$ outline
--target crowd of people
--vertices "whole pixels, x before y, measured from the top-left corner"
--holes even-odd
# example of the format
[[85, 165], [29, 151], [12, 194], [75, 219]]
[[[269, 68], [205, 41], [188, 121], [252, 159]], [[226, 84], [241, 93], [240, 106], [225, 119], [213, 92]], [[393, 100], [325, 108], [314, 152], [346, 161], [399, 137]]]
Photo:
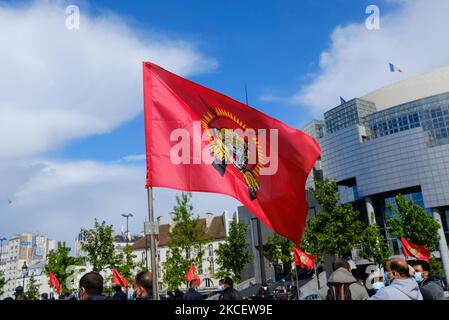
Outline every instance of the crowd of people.
[[[408, 263], [405, 259], [399, 257], [388, 260], [384, 266], [385, 272], [374, 271], [370, 278], [371, 284], [369, 291], [361, 279], [356, 279], [352, 273], [350, 265], [347, 260], [337, 258], [333, 265], [333, 271], [328, 278], [327, 284], [319, 289], [316, 300], [439, 300], [445, 299], [442, 283], [432, 276], [429, 263], [421, 260]], [[153, 300], [153, 280], [151, 272], [142, 271], [136, 275], [132, 284], [131, 295], [119, 285], [113, 286], [113, 294], [108, 296], [104, 295], [104, 280], [101, 274], [97, 272], [88, 272], [80, 278], [78, 291], [71, 294], [62, 295], [59, 299], [70, 300]], [[256, 294], [246, 298], [235, 288], [232, 278], [226, 277], [220, 281], [217, 290], [214, 294], [218, 300], [297, 300], [299, 291], [293, 286], [277, 285], [270, 291], [265, 284], [260, 287]], [[193, 279], [188, 284], [188, 289], [184, 292], [180, 290], [168, 291], [166, 295], [160, 297], [161, 300], [180, 300], [191, 301], [208, 299], [199, 291], [200, 279]], [[26, 298], [23, 287], [19, 286], [15, 292], [15, 300], [25, 300]], [[55, 299], [49, 297], [46, 292], [39, 297], [43, 300]]]
[[334, 263], [333, 268], [334, 270], [328, 279], [327, 285], [319, 290], [320, 297], [324, 300], [445, 300], [443, 284], [431, 276], [430, 266], [427, 261], [419, 260], [408, 263], [405, 259], [399, 257], [388, 260], [385, 265], [385, 270], [384, 274], [373, 274], [372, 289], [367, 290], [362, 281], [358, 280], [352, 275], [349, 263], [343, 259], [337, 259]]

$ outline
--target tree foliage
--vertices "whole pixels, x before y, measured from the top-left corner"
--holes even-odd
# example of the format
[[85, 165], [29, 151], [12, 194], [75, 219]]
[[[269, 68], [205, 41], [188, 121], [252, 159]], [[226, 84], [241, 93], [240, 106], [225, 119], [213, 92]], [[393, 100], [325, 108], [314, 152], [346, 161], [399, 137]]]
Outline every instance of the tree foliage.
[[224, 243], [221, 243], [216, 251], [217, 257], [217, 262], [220, 266], [220, 270], [217, 271], [216, 275], [218, 278], [222, 278], [226, 276], [229, 276], [233, 278], [235, 282], [240, 282], [240, 273], [251, 260], [252, 256], [247, 250], [246, 238], [247, 226], [243, 224], [232, 221], [230, 224], [229, 235], [225, 239]]
[[27, 289], [25, 293], [26, 298], [29, 300], [38, 300], [39, 298], [39, 290], [40, 286], [38, 285], [36, 280], [35, 280], [34, 276], [30, 276], [28, 284]]
[[265, 257], [273, 264], [289, 264], [293, 263], [293, 249], [295, 245], [292, 241], [275, 233], [273, 233], [267, 240], [263, 247], [263, 252]]
[[169, 246], [168, 256], [164, 265], [164, 283], [171, 289], [175, 289], [185, 282], [185, 276], [188, 271], [190, 263], [194, 263], [197, 268], [202, 266], [205, 245], [212, 239], [205, 231], [205, 225], [201, 223], [199, 217], [194, 217], [193, 212], [193, 207], [190, 202], [191, 198], [191, 193], [184, 193], [176, 196], [176, 204], [173, 210], [174, 216], [173, 220], [174, 224], [169, 233], [169, 237], [168, 248]]
[[3, 272], [1, 270], [0, 273], [0, 295], [3, 291], [3, 289], [7, 282], [6, 278], [5, 277]]
[[86, 252], [87, 258], [93, 268], [93, 270], [98, 272], [115, 266], [117, 260], [114, 252], [115, 248], [114, 246], [113, 225], [107, 225], [104, 220], [101, 224], [95, 219], [94, 229], [80, 229], [83, 235], [85, 240], [82, 245], [82, 249]]
[[396, 206], [388, 204], [389, 208], [393, 215], [393, 217], [387, 217], [387, 223], [391, 235], [398, 237], [403, 237], [415, 244], [426, 246], [432, 251], [437, 250], [439, 238], [438, 236], [439, 224], [435, 221], [417, 204], [401, 195], [395, 197]]
[[320, 262], [323, 258], [323, 254], [339, 255], [340, 256], [351, 251], [355, 246], [362, 243], [364, 239], [365, 224], [358, 219], [359, 213], [350, 203], [339, 205], [339, 198], [337, 184], [333, 181], [326, 180], [322, 181], [315, 180], [315, 189], [309, 190], [320, 205], [320, 209], [315, 217], [309, 220], [300, 246], [306, 251], [315, 255]]
[[367, 226], [364, 232], [364, 239], [362, 245], [361, 257], [374, 260], [375, 264], [379, 265], [383, 265], [388, 259], [392, 254], [390, 250], [386, 241], [385, 237], [381, 234], [379, 226], [374, 224]]
[[66, 287], [66, 280], [70, 275], [70, 273], [67, 273], [67, 267], [77, 265], [83, 264], [83, 258], [79, 257], [73, 257], [69, 255], [71, 248], [66, 246], [65, 242], [57, 242], [57, 250], [51, 250], [48, 255], [47, 259], [47, 263], [44, 268], [47, 276], [52, 272], [54, 273], [59, 282], [61, 286], [61, 294], [71, 291]]
[[126, 278], [129, 284], [131, 284], [133, 280], [137, 270], [139, 269], [144, 270], [143, 262], [135, 262], [136, 255], [133, 254], [131, 245], [126, 245], [123, 249], [123, 251], [117, 254], [115, 258], [115, 266], [117, 270], [122, 276]]

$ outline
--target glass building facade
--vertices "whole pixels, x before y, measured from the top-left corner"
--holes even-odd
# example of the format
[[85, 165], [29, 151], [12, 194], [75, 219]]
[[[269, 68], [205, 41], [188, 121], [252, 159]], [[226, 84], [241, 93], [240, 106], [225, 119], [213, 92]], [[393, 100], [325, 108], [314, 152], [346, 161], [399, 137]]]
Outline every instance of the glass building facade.
[[378, 110], [375, 103], [364, 99], [354, 99], [338, 106], [323, 114], [325, 129], [323, 134], [315, 137], [320, 145], [322, 151], [319, 165], [324, 177], [337, 181], [340, 197], [340, 203], [352, 202], [363, 213], [361, 219], [366, 222], [372, 220], [368, 217], [372, 214], [385, 236], [392, 251], [396, 254], [402, 253], [401, 242], [389, 234], [385, 218], [392, 215], [389, 205], [396, 206], [394, 199], [396, 195], [401, 194], [423, 208], [428, 215], [432, 216], [436, 211], [440, 214], [446, 239], [449, 239], [449, 91]]

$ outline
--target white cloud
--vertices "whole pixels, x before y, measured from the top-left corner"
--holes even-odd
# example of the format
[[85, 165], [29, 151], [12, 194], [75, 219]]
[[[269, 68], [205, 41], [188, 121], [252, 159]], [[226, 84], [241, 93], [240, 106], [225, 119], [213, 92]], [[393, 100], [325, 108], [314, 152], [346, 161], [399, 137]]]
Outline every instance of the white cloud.
[[[446, 39], [449, 28], [449, 20], [447, 16], [449, 9], [449, 1], [429, 0], [418, 0], [414, 1], [396, 1], [400, 6], [393, 12], [385, 14], [381, 5], [381, 30], [367, 30], [364, 23], [336, 27], [331, 36], [331, 46], [320, 55], [320, 70], [309, 84], [303, 87], [292, 99], [293, 103], [307, 107], [311, 107], [310, 114], [316, 117], [322, 117], [323, 112], [338, 104], [340, 95], [348, 99], [361, 96], [381, 87], [408, 77], [429, 71], [436, 68], [449, 65], [449, 43]], [[396, 64], [403, 70], [404, 74], [390, 73], [388, 67], [389, 62]]]
[[142, 161], [146, 159], [146, 155], [144, 154], [135, 154], [131, 155], [128, 155], [123, 157], [123, 160], [128, 162], [137, 161]]
[[193, 43], [167, 37], [161, 34], [141, 36], [142, 32], [134, 30], [122, 19], [109, 13], [93, 17], [81, 10], [80, 30], [68, 30], [65, 25], [66, 16], [65, 7], [61, 2], [45, 1], [28, 5], [13, 6], [0, 3], [0, 159], [11, 159], [43, 154], [69, 140], [107, 132], [142, 112], [141, 79], [141, 61], [150, 60], [182, 75], [188, 75], [213, 70], [217, 65], [216, 61], [205, 56], [197, 50]]
[[[7, 237], [16, 232], [25, 231], [42, 232], [57, 240], [64, 240], [72, 246], [75, 238], [81, 227], [91, 227], [95, 218], [114, 225], [114, 228], [118, 233], [125, 222], [120, 214], [128, 212], [133, 213], [134, 217], [130, 219], [130, 230], [134, 233], [138, 233], [143, 230], [143, 224], [148, 214], [146, 190], [144, 189], [145, 179], [145, 165], [128, 165], [113, 163], [102, 163], [91, 161], [36, 161], [27, 163], [3, 163], [0, 167], [0, 174], [7, 179], [0, 182], [0, 192], [6, 197], [0, 200], [0, 224], [2, 228], [2, 235]], [[224, 209], [232, 213], [240, 203], [227, 196], [198, 193], [193, 193], [194, 214], [202, 215], [208, 211], [220, 215]], [[154, 193], [155, 216], [164, 216], [164, 222], [168, 223], [168, 214], [172, 209], [175, 203], [175, 195], [180, 192], [174, 190], [155, 188]]]

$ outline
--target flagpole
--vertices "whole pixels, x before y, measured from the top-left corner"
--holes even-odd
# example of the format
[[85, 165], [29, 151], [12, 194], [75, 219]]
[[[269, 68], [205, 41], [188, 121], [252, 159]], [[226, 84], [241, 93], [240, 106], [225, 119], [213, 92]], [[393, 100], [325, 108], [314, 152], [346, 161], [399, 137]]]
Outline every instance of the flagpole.
[[297, 296], [297, 300], [299, 300], [300, 292], [299, 286], [298, 271], [298, 266], [295, 265], [296, 278], [296, 282]]
[[145, 241], [148, 233], [150, 236], [150, 244], [151, 264], [151, 268], [153, 283], [153, 300], [159, 300], [158, 287], [158, 279], [156, 255], [156, 227], [154, 221], [153, 197], [152, 191], [152, 187], [148, 187], [147, 190], [149, 221], [148, 226], [145, 231]]

